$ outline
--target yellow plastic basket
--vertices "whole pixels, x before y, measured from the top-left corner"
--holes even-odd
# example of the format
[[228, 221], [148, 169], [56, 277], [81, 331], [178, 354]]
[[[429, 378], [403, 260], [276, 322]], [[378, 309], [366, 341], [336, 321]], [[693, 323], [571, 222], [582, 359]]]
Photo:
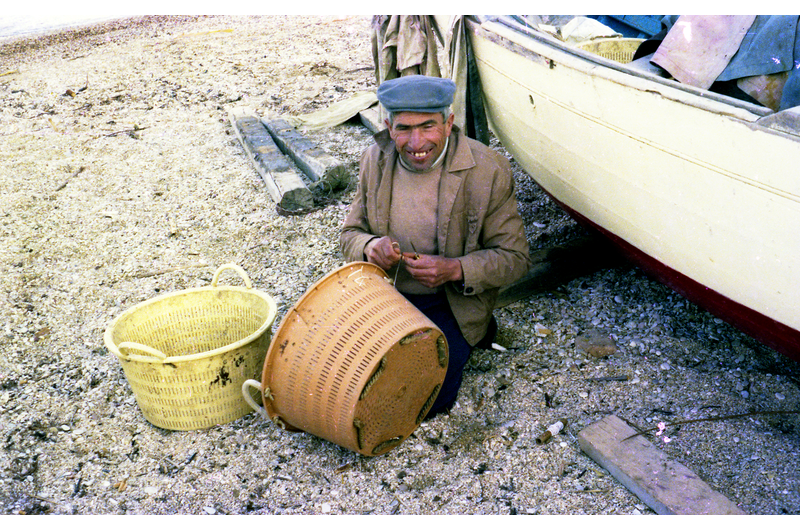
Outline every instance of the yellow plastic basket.
[[[270, 296], [253, 288], [250, 279], [242, 268], [234, 264], [227, 264], [216, 270], [210, 286], [186, 290], [157, 297], [128, 309], [113, 321], [104, 334], [104, 341], [107, 348], [118, 357], [140, 409], [147, 420], [158, 427], [173, 430], [195, 430], [233, 421], [252, 411], [240, 392], [244, 381], [260, 375], [271, 338], [271, 327], [277, 315], [276, 304]], [[220, 274], [230, 268], [243, 278], [246, 287], [217, 286]]]

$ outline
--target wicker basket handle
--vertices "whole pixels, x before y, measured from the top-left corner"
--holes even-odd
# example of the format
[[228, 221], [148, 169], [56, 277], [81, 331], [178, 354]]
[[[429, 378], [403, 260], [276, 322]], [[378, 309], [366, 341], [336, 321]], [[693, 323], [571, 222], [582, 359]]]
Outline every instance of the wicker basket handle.
[[216, 287], [219, 279], [220, 274], [225, 270], [230, 269], [235, 271], [243, 280], [247, 288], [250, 289], [252, 288], [252, 283], [249, 277], [245, 271], [239, 266], [233, 263], [229, 263], [219, 267], [215, 273], [212, 280], [212, 287]]
[[258, 390], [260, 396], [261, 393], [261, 384], [259, 381], [252, 379], [248, 379], [243, 384], [242, 389], [242, 393], [245, 400], [253, 409], [266, 419], [270, 419], [269, 418], [264, 407], [258, 404], [253, 398], [250, 391], [250, 387]]
[[165, 354], [155, 348], [138, 343], [129, 341], [127, 342], [122, 342], [117, 346], [121, 354], [123, 348], [135, 349], [146, 353], [147, 355], [130, 354], [126, 355], [127, 359], [145, 362], [164, 361], [167, 357]]

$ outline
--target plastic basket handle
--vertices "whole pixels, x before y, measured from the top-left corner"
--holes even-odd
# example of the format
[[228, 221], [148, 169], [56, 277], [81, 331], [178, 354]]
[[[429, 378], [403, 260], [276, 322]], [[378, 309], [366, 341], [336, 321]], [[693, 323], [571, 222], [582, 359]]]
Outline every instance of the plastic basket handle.
[[122, 348], [134, 349], [146, 353], [147, 355], [130, 354], [126, 355], [127, 359], [145, 362], [152, 362], [156, 360], [163, 362], [167, 357], [164, 353], [152, 347], [138, 343], [129, 341], [127, 342], [123, 342], [118, 345], [118, 348], [122, 354]]
[[260, 396], [261, 393], [261, 384], [258, 380], [248, 379], [243, 384], [242, 389], [242, 393], [245, 400], [250, 406], [264, 418], [269, 419], [264, 407], [258, 404], [253, 398], [250, 391], [250, 387], [258, 390]]
[[233, 263], [229, 263], [219, 267], [215, 273], [212, 280], [212, 287], [216, 287], [219, 279], [220, 274], [225, 270], [230, 269], [235, 271], [243, 280], [247, 288], [250, 289], [252, 288], [252, 283], [249, 277], [245, 271], [239, 266]]

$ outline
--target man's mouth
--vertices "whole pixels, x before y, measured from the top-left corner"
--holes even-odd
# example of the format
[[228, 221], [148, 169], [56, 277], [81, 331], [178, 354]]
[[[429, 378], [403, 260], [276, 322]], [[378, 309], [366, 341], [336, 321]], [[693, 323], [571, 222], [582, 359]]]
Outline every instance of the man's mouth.
[[430, 151], [421, 151], [417, 152], [408, 152], [409, 157], [415, 160], [420, 161], [425, 159], [430, 153]]

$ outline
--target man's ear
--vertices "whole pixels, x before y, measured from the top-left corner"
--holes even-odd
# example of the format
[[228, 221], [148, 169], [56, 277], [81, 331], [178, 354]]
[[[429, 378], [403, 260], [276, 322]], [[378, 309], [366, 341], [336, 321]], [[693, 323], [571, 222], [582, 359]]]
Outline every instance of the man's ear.
[[454, 125], [454, 120], [455, 116], [451, 113], [449, 117], [445, 123], [445, 136], [449, 136], [451, 134], [453, 123]]

